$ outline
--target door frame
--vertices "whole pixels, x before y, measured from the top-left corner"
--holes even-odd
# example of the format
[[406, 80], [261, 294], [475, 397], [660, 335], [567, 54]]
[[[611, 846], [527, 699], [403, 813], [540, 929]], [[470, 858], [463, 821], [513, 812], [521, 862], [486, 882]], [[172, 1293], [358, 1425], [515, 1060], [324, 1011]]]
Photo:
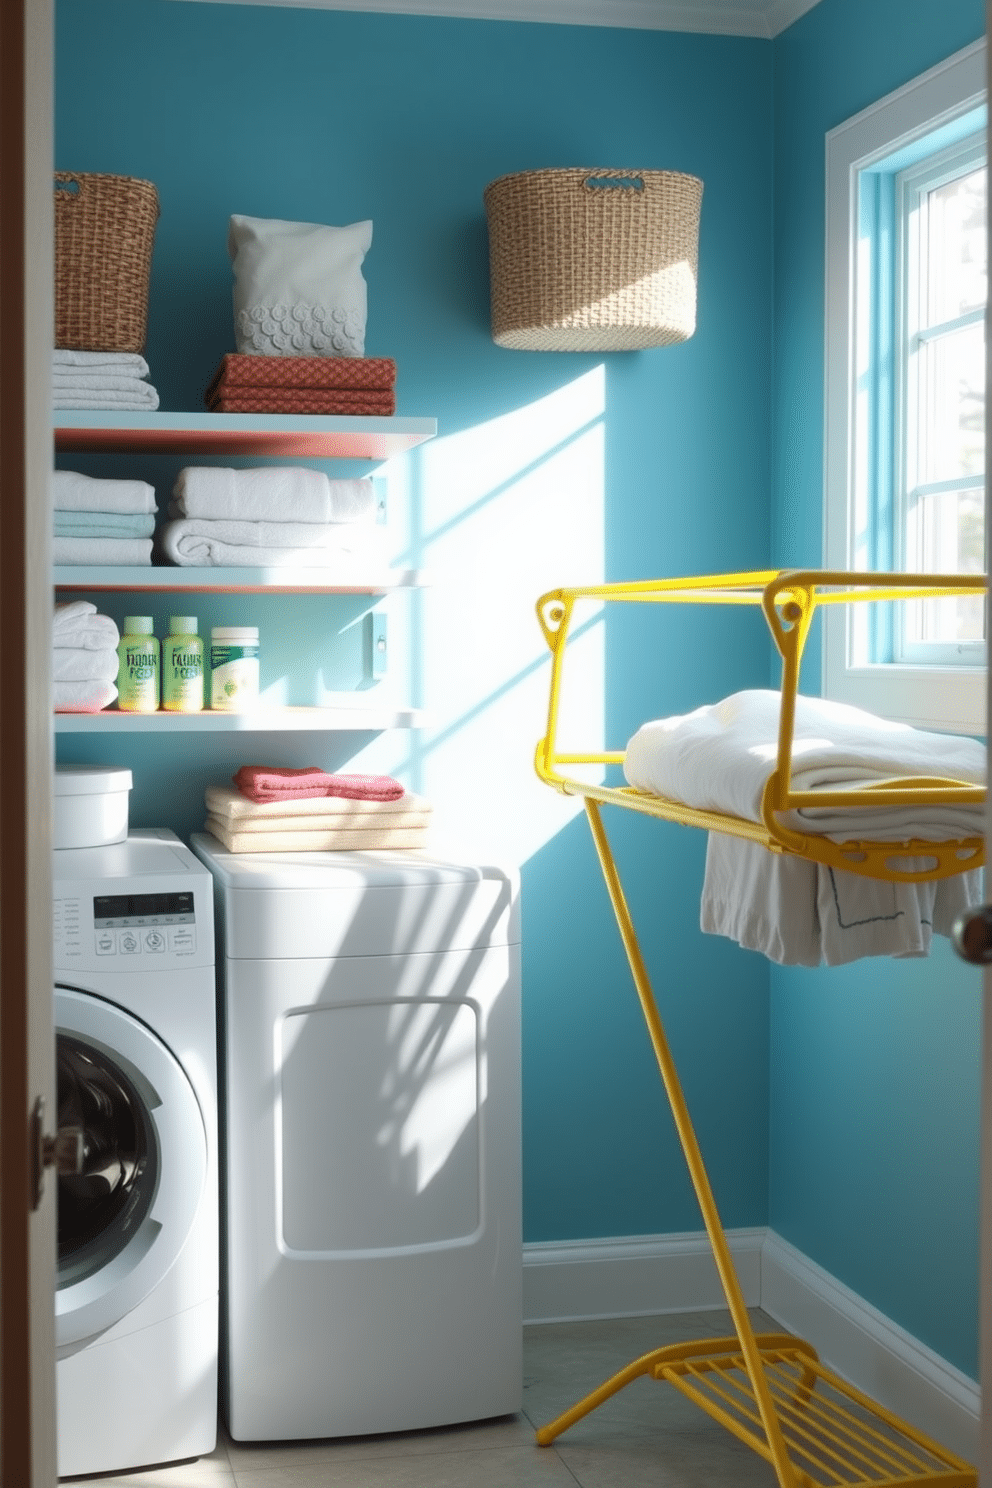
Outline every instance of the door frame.
[[51, 847], [53, 738], [50, 695], [51, 623], [49, 489], [52, 460], [50, 348], [53, 344], [53, 0], [4, 0], [0, 7], [0, 182], [0, 282], [4, 287], [5, 327], [0, 343], [0, 496], [3, 516], [3, 578], [0, 587], [0, 766], [6, 787], [0, 827], [0, 1152], [0, 1454], [0, 1481], [30, 1488], [50, 1488], [56, 1481], [54, 1312], [55, 1241], [55, 1182], [48, 1178], [39, 1208], [33, 1208], [31, 1117], [36, 1098], [43, 1097], [50, 1131], [55, 1109], [54, 1042], [52, 1027]]

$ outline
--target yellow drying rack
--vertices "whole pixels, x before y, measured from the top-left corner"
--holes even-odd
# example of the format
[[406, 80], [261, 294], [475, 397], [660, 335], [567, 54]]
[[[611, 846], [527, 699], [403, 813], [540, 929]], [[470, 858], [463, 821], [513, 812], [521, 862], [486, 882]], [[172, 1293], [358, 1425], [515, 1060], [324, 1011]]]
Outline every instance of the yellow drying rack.
[[[754, 1334], [601, 817], [601, 804], [615, 804], [654, 817], [755, 840], [772, 851], [792, 853], [869, 877], [910, 881], [940, 878], [984, 863], [984, 841], [973, 837], [942, 843], [835, 842], [785, 828], [780, 814], [804, 806], [878, 806], [881, 791], [886, 805], [978, 804], [985, 800], [985, 787], [939, 777], [893, 779], [866, 790], [801, 792], [791, 790], [792, 738], [801, 659], [815, 611], [824, 605], [947, 597], [986, 593], [986, 577], [812, 571], [770, 571], [558, 589], [540, 597], [537, 614], [553, 658], [546, 734], [536, 748], [536, 770], [542, 780], [565, 794], [581, 796], [736, 1334], [665, 1347], [643, 1355], [536, 1433], [544, 1446], [633, 1380], [645, 1376], [671, 1383], [772, 1465], [781, 1488], [831, 1488], [835, 1485], [898, 1488], [927, 1483], [946, 1488], [978, 1488], [975, 1468], [873, 1401], [821, 1365], [812, 1345], [786, 1334]], [[567, 772], [569, 767], [622, 766], [623, 751], [559, 752], [557, 742], [563, 666], [575, 606], [578, 601], [760, 605], [783, 663], [777, 763], [764, 791], [761, 823], [696, 808], [629, 787], [588, 783]], [[894, 865], [906, 856], [925, 856], [929, 865], [912, 872]]]

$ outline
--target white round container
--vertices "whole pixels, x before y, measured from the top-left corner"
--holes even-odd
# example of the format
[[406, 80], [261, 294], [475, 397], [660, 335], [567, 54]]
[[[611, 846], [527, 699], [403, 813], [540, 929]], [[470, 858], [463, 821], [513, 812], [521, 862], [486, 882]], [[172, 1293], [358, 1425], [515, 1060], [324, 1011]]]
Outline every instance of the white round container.
[[54, 781], [54, 821], [53, 844], [56, 849], [97, 847], [122, 841], [127, 837], [129, 814], [129, 795], [133, 783], [131, 770], [118, 767], [86, 765], [64, 765], [56, 767]]
[[257, 705], [259, 696], [259, 633], [257, 627], [237, 626], [212, 627], [210, 654], [211, 675], [210, 708], [217, 711], [239, 712], [248, 710]]

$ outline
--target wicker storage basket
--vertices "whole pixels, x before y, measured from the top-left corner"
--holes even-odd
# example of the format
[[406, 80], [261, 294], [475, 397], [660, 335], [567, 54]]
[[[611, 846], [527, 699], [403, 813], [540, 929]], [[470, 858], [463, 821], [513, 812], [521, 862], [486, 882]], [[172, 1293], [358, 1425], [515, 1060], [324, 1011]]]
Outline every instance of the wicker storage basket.
[[492, 335], [498, 345], [516, 349], [552, 351], [631, 350], [683, 341], [695, 332], [699, 220], [703, 183], [693, 176], [667, 171], [620, 171], [574, 169], [542, 169], [502, 177], [487, 185], [484, 194], [490, 241]]
[[107, 174], [55, 172], [55, 343], [58, 348], [123, 352], [142, 352], [146, 341], [150, 268], [159, 206], [155, 185], [143, 180]]

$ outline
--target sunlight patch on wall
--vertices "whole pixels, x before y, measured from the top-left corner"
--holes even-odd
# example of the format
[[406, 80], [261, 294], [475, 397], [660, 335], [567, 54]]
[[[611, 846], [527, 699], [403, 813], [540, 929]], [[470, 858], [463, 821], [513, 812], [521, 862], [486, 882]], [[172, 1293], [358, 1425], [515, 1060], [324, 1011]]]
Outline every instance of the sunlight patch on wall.
[[[389, 768], [434, 802], [437, 836], [450, 836], [479, 852], [520, 864], [582, 810], [581, 803], [558, 795], [539, 782], [533, 768], [534, 749], [545, 728], [550, 657], [536, 618], [537, 597], [556, 586], [604, 581], [605, 371], [602, 365], [533, 404], [421, 447], [407, 464], [408, 489], [390, 486], [391, 531], [408, 522], [407, 541], [392, 562], [425, 567], [434, 581], [409, 602], [411, 624], [391, 621], [390, 674], [432, 718], [432, 726], [407, 739], [385, 737], [361, 754], [361, 768]], [[604, 644], [602, 618], [594, 616], [575, 643], [561, 736], [582, 738], [590, 749], [602, 747], [604, 723]]]

